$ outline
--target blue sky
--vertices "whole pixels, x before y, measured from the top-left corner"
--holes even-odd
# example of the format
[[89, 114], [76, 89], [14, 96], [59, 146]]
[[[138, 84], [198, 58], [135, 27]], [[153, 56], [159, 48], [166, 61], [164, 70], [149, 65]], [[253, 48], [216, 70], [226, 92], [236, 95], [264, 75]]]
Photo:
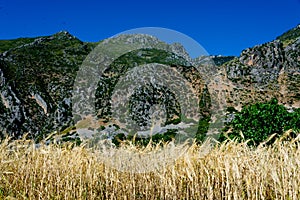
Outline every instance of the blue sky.
[[142, 27], [161, 27], [175, 30], [185, 34], [194, 39], [204, 47], [210, 55], [239, 55], [242, 50], [255, 45], [273, 40], [279, 35], [300, 23], [300, 0], [254, 0], [250, 1], [234, 0], [209, 0], [203, 1], [199, 0], [171, 1], [141, 1], [120, 1], [112, 0], [108, 1], [84, 0], [86, 1], [71, 0], [0, 0], [0, 39], [8, 39], [22, 37], [31, 37], [43, 35], [50, 35], [61, 30], [67, 30], [72, 34], [84, 41], [98, 41], [127, 30]]

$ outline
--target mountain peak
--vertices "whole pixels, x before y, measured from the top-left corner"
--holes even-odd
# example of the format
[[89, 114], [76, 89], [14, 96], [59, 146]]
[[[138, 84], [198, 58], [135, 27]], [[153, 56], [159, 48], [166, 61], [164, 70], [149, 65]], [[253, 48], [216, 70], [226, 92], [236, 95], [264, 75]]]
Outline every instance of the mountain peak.
[[121, 34], [114, 37], [115, 38], [114, 43], [121, 43], [126, 44], [139, 45], [146, 48], [149, 47], [154, 47], [160, 49], [164, 49], [171, 52], [175, 53], [179, 56], [190, 62], [192, 61], [188, 53], [182, 44], [178, 43], [169, 44], [164, 41], [162, 41], [158, 38], [154, 36], [146, 34], [142, 34], [138, 33], [139, 34]]
[[65, 30], [61, 30], [63, 31], [59, 31], [59, 32], [52, 35], [52, 37], [59, 39], [77, 39], [75, 36], [71, 34], [67, 31]]

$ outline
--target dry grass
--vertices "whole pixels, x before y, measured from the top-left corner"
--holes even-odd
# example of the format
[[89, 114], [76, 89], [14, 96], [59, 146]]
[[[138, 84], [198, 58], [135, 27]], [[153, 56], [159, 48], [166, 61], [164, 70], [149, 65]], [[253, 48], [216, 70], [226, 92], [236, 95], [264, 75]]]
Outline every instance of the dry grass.
[[[300, 152], [297, 141], [279, 142], [272, 147], [265, 147], [251, 148], [245, 144], [239, 144], [232, 141], [212, 147], [208, 142], [200, 146], [192, 145], [173, 162], [166, 166], [141, 173], [134, 173], [134, 171], [120, 171], [108, 164], [109, 157], [105, 154], [108, 150], [95, 150], [83, 147], [60, 147], [56, 145], [43, 145], [38, 148], [28, 141], [13, 142], [6, 140], [0, 145], [0, 199], [86, 199], [222, 199], [300, 199]], [[149, 147], [141, 149], [128, 145], [112, 151], [122, 157], [122, 152], [134, 152], [142, 155], [148, 155], [155, 151], [160, 151], [158, 147]], [[130, 163], [138, 165], [146, 161], [133, 158]], [[169, 145], [165, 145], [164, 149], [171, 149]]]

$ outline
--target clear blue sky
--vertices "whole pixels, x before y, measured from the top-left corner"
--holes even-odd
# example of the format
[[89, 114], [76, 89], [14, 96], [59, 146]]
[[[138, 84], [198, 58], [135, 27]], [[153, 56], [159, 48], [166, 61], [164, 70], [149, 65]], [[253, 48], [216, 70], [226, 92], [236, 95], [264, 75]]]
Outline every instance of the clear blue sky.
[[162, 27], [175, 30], [190, 36], [198, 42], [212, 55], [239, 55], [242, 49], [272, 40], [277, 36], [300, 23], [300, 0], [253, 0], [249, 1], [235, 0], [198, 0], [170, 1], [158, 0], [152, 1], [108, 0], [104, 1], [98, 0], [21, 0], [0, 0], [0, 39], [8, 39], [22, 37], [31, 37], [43, 35], [50, 35], [61, 30], [67, 30], [72, 34], [84, 41], [98, 41], [114, 35], [120, 32], [135, 28], [144, 27]]

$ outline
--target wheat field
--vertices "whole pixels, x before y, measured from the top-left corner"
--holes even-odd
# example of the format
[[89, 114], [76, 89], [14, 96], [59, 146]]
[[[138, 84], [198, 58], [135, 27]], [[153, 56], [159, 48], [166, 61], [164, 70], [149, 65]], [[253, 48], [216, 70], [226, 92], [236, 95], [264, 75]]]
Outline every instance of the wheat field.
[[[238, 143], [234, 141], [213, 145], [208, 141], [200, 145], [195, 144], [189, 145], [184, 153], [162, 168], [158, 168], [143, 172], [136, 172], [128, 170], [121, 171], [108, 164], [106, 158], [102, 155], [101, 150], [84, 146], [71, 147], [67, 145], [42, 145], [38, 147], [28, 140], [16, 141], [4, 140], [0, 146], [0, 199], [137, 199], [272, 199], [300, 199], [300, 151], [298, 147], [298, 138], [288, 141], [277, 140], [276, 144], [272, 146], [260, 146], [256, 148], [250, 147], [245, 143]], [[123, 152], [148, 153], [161, 148], [168, 149], [168, 144], [157, 146], [138, 147], [128, 144], [116, 149], [111, 149], [121, 157]], [[132, 159], [132, 164], [138, 164], [146, 160]]]

